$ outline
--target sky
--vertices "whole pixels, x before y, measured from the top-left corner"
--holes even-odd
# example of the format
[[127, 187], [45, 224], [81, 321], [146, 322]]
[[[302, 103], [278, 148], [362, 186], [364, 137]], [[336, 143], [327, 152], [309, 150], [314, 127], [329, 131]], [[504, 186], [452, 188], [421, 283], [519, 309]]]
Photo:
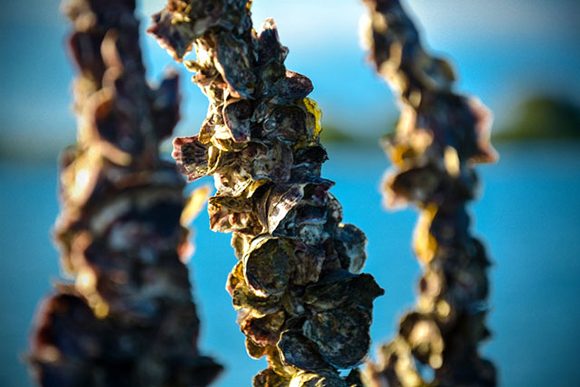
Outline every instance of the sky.
[[[580, 77], [576, 74], [580, 68], [579, 31], [574, 27], [580, 23], [580, 2], [571, 0], [415, 0], [404, 2], [423, 32], [423, 39], [434, 52], [452, 59], [461, 79], [457, 87], [461, 92], [478, 95], [494, 111], [498, 128], [507, 121], [525, 96], [540, 92], [566, 97], [580, 104]], [[376, 76], [365, 61], [365, 54], [359, 43], [359, 20], [365, 9], [359, 0], [255, 0], [253, 8], [254, 23], [258, 29], [265, 17], [275, 17], [282, 42], [290, 48], [287, 67], [310, 77], [315, 87], [312, 97], [318, 101], [324, 112], [324, 122], [348, 131], [353, 136], [378, 138], [397, 117], [397, 107], [387, 86]], [[67, 22], [59, 13], [59, 0], [30, 0], [25, 2], [13, 1], [3, 7], [0, 16], [0, 105], [0, 147], [15, 149], [26, 155], [53, 154], [66, 143], [74, 140], [75, 123], [71, 108], [70, 85], [74, 72], [68, 61], [64, 47]], [[183, 70], [182, 90], [184, 94], [183, 118], [176, 132], [180, 135], [196, 132], [205, 114], [207, 103], [200, 91], [188, 81], [190, 75]], [[154, 83], [167, 66], [176, 66], [151, 37], [143, 35], [142, 39], [150, 78]], [[162, 8], [163, 0], [141, 0], [140, 5], [143, 30], [149, 23], [148, 15]]]

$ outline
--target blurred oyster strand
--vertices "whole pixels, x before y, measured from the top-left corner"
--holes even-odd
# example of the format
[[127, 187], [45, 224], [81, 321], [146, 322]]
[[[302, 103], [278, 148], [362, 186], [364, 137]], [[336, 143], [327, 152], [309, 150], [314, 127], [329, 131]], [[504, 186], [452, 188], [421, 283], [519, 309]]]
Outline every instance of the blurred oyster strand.
[[366, 36], [370, 51], [370, 58], [377, 71], [391, 86], [400, 100], [402, 113], [395, 133], [385, 140], [385, 149], [395, 166], [383, 183], [386, 205], [393, 206], [410, 202], [420, 209], [420, 217], [415, 233], [414, 249], [425, 270], [419, 284], [419, 296], [416, 308], [401, 319], [398, 334], [392, 341], [380, 348], [378, 364], [372, 364], [365, 370], [364, 379], [369, 386], [421, 386], [426, 385], [449, 386], [491, 386], [496, 384], [496, 372], [492, 362], [479, 357], [478, 344], [490, 335], [485, 323], [489, 285], [487, 271], [490, 264], [482, 243], [471, 235], [466, 205], [476, 194], [478, 182], [474, 167], [475, 162], [493, 162], [497, 157], [489, 143], [490, 113], [479, 101], [457, 94], [453, 90], [455, 76], [450, 64], [444, 60], [430, 56], [421, 44], [417, 30], [397, 0], [364, 0], [369, 10]]
[[37, 317], [30, 358], [38, 383], [43, 386], [84, 386], [88, 387], [135, 386], [206, 386], [219, 374], [222, 368], [211, 359], [200, 355], [197, 346], [199, 322], [192, 299], [188, 271], [184, 263], [192, 249], [186, 224], [199, 208], [203, 192], [197, 191], [187, 207], [183, 193], [184, 183], [174, 164], [161, 160], [158, 149], [160, 140], [170, 135], [179, 117], [178, 78], [171, 73], [156, 90], [147, 85], [139, 45], [139, 24], [134, 15], [135, 0], [70, 0], [64, 5], [74, 29], [69, 38], [70, 51], [80, 73], [75, 83], [75, 103], [79, 128], [77, 145], [65, 151], [61, 161], [60, 186], [62, 209], [55, 232], [65, 270], [75, 277], [74, 284], [57, 286], [56, 292], [45, 301]]
[[313, 88], [309, 78], [285, 69], [284, 62], [289, 50], [280, 44], [274, 20], [267, 20], [261, 33], [253, 31], [248, 0], [170, 0], [166, 8], [154, 16], [154, 25], [150, 30], [176, 59], [180, 61], [193, 46], [197, 59], [185, 61], [185, 65], [195, 73], [194, 80], [210, 100], [208, 113], [197, 136], [175, 139], [173, 156], [190, 181], [213, 174], [217, 192], [209, 201], [210, 226], [212, 230], [233, 233], [232, 244], [238, 261], [227, 280], [227, 289], [239, 314], [238, 322], [246, 338], [247, 352], [254, 358], [267, 357], [269, 366], [254, 378], [255, 386], [346, 386], [360, 383], [356, 369], [344, 379], [337, 370], [358, 366], [368, 352], [373, 300], [384, 292], [369, 274], [359, 274], [366, 259], [364, 234], [354, 226], [342, 223], [342, 207], [329, 191], [334, 183], [321, 177], [321, 165], [328, 157], [319, 141], [321, 113], [315, 102], [307, 97]]

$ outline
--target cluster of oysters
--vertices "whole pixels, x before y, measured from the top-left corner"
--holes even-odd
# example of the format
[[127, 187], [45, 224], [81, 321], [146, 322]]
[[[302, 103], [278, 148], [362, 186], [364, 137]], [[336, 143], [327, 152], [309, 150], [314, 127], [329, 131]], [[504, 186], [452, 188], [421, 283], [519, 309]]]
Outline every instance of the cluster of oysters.
[[257, 358], [266, 356], [269, 367], [254, 377], [254, 386], [343, 386], [359, 384], [358, 372], [354, 370], [344, 378], [339, 371], [353, 368], [361, 362], [368, 351], [373, 300], [384, 292], [369, 274], [360, 274], [366, 258], [364, 234], [355, 226], [342, 223], [342, 210], [338, 200], [328, 191], [334, 183], [321, 177], [321, 166], [328, 156], [319, 141], [321, 113], [315, 102], [307, 97], [313, 88], [309, 78], [285, 69], [284, 62], [289, 50], [280, 44], [275, 23], [268, 19], [259, 34], [252, 29], [249, 0], [170, 0], [164, 10], [154, 16], [154, 24], [150, 30], [178, 61], [194, 47], [197, 59], [185, 61], [185, 65], [195, 73], [194, 80], [210, 100], [207, 116], [196, 136], [175, 139], [173, 156], [189, 181], [213, 174], [217, 192], [208, 200], [211, 230], [232, 233], [232, 245], [238, 260], [229, 277], [227, 283], [250, 356]]
[[61, 162], [60, 194], [63, 207], [55, 231], [65, 270], [75, 278], [74, 283], [58, 285], [55, 293], [45, 301], [38, 315], [30, 356], [39, 384], [45, 386], [194, 386], [210, 384], [222, 367], [198, 353], [197, 344], [199, 325], [185, 261], [191, 250], [186, 226], [199, 200], [187, 208], [183, 193], [184, 181], [173, 164], [160, 158], [158, 147], [161, 140], [170, 135], [178, 119], [178, 103], [177, 76], [171, 74], [154, 90], [146, 83], [139, 45], [139, 24], [134, 15], [135, 0], [69, 0], [64, 8], [74, 27], [68, 42], [79, 73], [75, 85], [75, 107], [78, 114], [78, 144], [64, 152]]
[[432, 385], [443, 386], [492, 386], [496, 384], [496, 373], [493, 364], [479, 355], [478, 344], [490, 335], [485, 323], [489, 285], [487, 270], [490, 264], [482, 243], [471, 235], [466, 204], [476, 196], [478, 182], [473, 163], [495, 161], [496, 155], [489, 143], [490, 114], [480, 101], [453, 93], [455, 77], [449, 62], [431, 56], [424, 50], [417, 30], [397, 0], [364, 0], [369, 9], [366, 40], [370, 50], [370, 58], [379, 74], [389, 83], [400, 99], [402, 111], [395, 133], [386, 139], [385, 148], [393, 164], [393, 170], [386, 175], [383, 186], [386, 204], [390, 206], [411, 203], [419, 207], [420, 217], [415, 233], [414, 249], [425, 270], [419, 282], [419, 298], [415, 309], [402, 317], [396, 339], [380, 348], [378, 364], [371, 364], [364, 375], [369, 386], [397, 385], [406, 386]]
[[[256, 386], [349, 386], [362, 384], [357, 367], [369, 351], [373, 300], [384, 293], [369, 274], [360, 274], [366, 259], [364, 234], [355, 226], [343, 223], [340, 203], [329, 191], [334, 183], [321, 177], [321, 166], [328, 156], [319, 141], [321, 112], [308, 96], [313, 88], [309, 79], [284, 67], [288, 49], [280, 44], [275, 23], [267, 19], [260, 34], [251, 27], [250, 0], [169, 0], [166, 8], [155, 16], [151, 31], [178, 61], [194, 48], [197, 59], [184, 61], [210, 102], [207, 116], [197, 136], [175, 139], [173, 156], [189, 181], [213, 174], [217, 192], [209, 200], [210, 228], [230, 234], [237, 261], [226, 283], [251, 357], [267, 357], [268, 367], [253, 378]], [[134, 0], [69, 0], [66, 11], [74, 26], [69, 45], [80, 74], [74, 86], [79, 123], [79, 144], [63, 153], [61, 169], [61, 194], [63, 209], [55, 230], [65, 270], [75, 277], [74, 284], [62, 285], [43, 305], [34, 337], [31, 357], [40, 385], [79, 386], [173, 386], [208, 385], [222, 368], [197, 350], [199, 325], [185, 262], [192, 249], [186, 227], [201, 202], [199, 193], [187, 206], [183, 194], [183, 182], [172, 164], [159, 158], [159, 142], [170, 135], [178, 119], [177, 77], [171, 73], [156, 90], [147, 86], [140, 50]], [[489, 112], [478, 101], [453, 93], [454, 73], [447, 61], [430, 56], [422, 47], [417, 30], [397, 0], [364, 0], [369, 9], [368, 40], [375, 68], [391, 85], [402, 101], [402, 115], [396, 130], [384, 143], [395, 169], [385, 177], [384, 190], [387, 205], [414, 203], [421, 213], [415, 236], [415, 251], [425, 270], [420, 280], [418, 306], [401, 319], [398, 336], [380, 349], [378, 364], [369, 364], [362, 377], [367, 386], [399, 385], [490, 386], [497, 384], [494, 365], [479, 355], [478, 344], [490, 334], [485, 324], [489, 286], [487, 270], [490, 264], [482, 244], [470, 234], [466, 203], [475, 197], [478, 183], [473, 163], [493, 161], [496, 156], [489, 143]], [[434, 372], [430, 377], [421, 372], [427, 367]]]

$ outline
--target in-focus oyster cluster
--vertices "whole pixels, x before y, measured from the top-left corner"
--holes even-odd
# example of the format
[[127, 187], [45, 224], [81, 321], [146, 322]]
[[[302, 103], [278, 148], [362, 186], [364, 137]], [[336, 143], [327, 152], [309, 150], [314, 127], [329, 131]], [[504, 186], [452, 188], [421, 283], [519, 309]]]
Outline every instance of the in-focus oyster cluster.
[[[471, 235], [466, 204], [475, 197], [478, 182], [473, 163], [495, 161], [496, 155], [489, 142], [490, 112], [477, 100], [456, 94], [452, 90], [455, 77], [450, 65], [444, 60], [430, 56], [422, 47], [417, 30], [397, 0], [364, 0], [369, 9], [367, 38], [371, 59], [377, 70], [398, 94], [402, 104], [402, 114], [395, 133], [385, 141], [385, 148], [393, 163], [395, 169], [386, 176], [383, 188], [387, 205], [393, 206], [410, 202], [420, 209], [420, 217], [415, 234], [414, 249], [425, 270], [419, 284], [419, 298], [416, 308], [401, 319], [398, 335], [393, 341], [380, 349], [379, 364], [371, 364], [364, 374], [369, 385], [382, 386], [386, 382], [390, 385], [490, 386], [497, 384], [494, 365], [479, 356], [478, 344], [490, 335], [485, 323], [489, 285], [487, 271], [490, 264], [482, 243]], [[426, 367], [434, 371], [432, 377], [421, 373]]]
[[191, 251], [184, 217], [191, 217], [192, 207], [184, 212], [183, 180], [173, 164], [161, 159], [158, 150], [159, 142], [170, 134], [178, 119], [179, 100], [176, 75], [170, 75], [154, 90], [147, 85], [139, 47], [139, 24], [134, 15], [135, 2], [131, 0], [71, 0], [66, 3], [66, 11], [74, 26], [69, 42], [72, 55], [79, 69], [79, 76], [75, 83], [76, 109], [78, 113], [79, 135], [78, 144], [64, 152], [61, 165], [61, 197], [63, 208], [56, 227], [56, 238], [62, 253], [63, 267], [76, 278], [73, 285], [60, 285], [41, 309], [33, 339], [31, 358], [39, 384], [45, 386], [200, 386], [210, 384], [222, 367], [197, 352], [199, 324], [184, 261]]
[[239, 313], [239, 324], [245, 336], [248, 353], [255, 358], [267, 356], [269, 367], [254, 378], [254, 384], [261, 386], [343, 386], [357, 384], [358, 374], [355, 370], [346, 378], [340, 378], [339, 369], [349, 369], [360, 363], [368, 351], [373, 299], [384, 293], [369, 274], [360, 274], [366, 258], [364, 234], [354, 226], [342, 223], [342, 211], [339, 203], [329, 190], [334, 183], [321, 177], [321, 166], [328, 156], [319, 142], [321, 114], [315, 102], [307, 97], [313, 88], [309, 78], [285, 69], [284, 63], [288, 50], [280, 44], [275, 23], [268, 19], [261, 34], [252, 29], [249, 0], [170, 0], [166, 8], [154, 17], [155, 24], [150, 30], [179, 61], [194, 46], [197, 59], [184, 62], [195, 73], [194, 80], [207, 96], [210, 102], [207, 116], [197, 136], [175, 139], [173, 156], [190, 180], [213, 174], [217, 191], [209, 201], [210, 226], [213, 230], [233, 233], [232, 244], [238, 261], [227, 280], [227, 288]]

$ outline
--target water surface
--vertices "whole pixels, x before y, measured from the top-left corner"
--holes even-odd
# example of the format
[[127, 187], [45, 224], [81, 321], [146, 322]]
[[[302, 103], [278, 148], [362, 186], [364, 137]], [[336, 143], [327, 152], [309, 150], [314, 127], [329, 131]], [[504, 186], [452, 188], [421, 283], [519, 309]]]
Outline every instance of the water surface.
[[[483, 352], [499, 366], [501, 384], [508, 386], [567, 386], [580, 384], [577, 349], [580, 339], [577, 325], [580, 320], [580, 280], [580, 143], [538, 144], [499, 147], [502, 157], [500, 164], [480, 167], [485, 185], [482, 197], [472, 208], [475, 233], [483, 238], [495, 264], [491, 272], [493, 289], [489, 324], [494, 333], [493, 339], [483, 347]], [[58, 212], [56, 197], [56, 169], [51, 166], [26, 165], [6, 162], [0, 165], [0, 365], [0, 386], [31, 386], [22, 358], [26, 350], [32, 315], [40, 299], [50, 291], [51, 283], [59, 277], [58, 256], [50, 241], [49, 230]], [[372, 331], [373, 345], [392, 337], [398, 318], [405, 309], [413, 304], [419, 268], [411, 252], [410, 241], [416, 217], [415, 211], [384, 212], [380, 207], [379, 181], [388, 162], [378, 148], [350, 148], [329, 148], [330, 159], [325, 166], [324, 175], [336, 181], [333, 191], [343, 204], [345, 221], [355, 224], [367, 232], [369, 260], [364, 271], [371, 272], [386, 290], [386, 295], [377, 300]], [[227, 274], [235, 262], [229, 246], [229, 236], [207, 230], [208, 219], [205, 213], [195, 221], [195, 240], [197, 251], [190, 264], [195, 296], [202, 319], [201, 347], [228, 367], [217, 386], [248, 386], [253, 375], [265, 366], [265, 362], [249, 359], [245, 353], [243, 336], [235, 323], [236, 317], [224, 287]]]

